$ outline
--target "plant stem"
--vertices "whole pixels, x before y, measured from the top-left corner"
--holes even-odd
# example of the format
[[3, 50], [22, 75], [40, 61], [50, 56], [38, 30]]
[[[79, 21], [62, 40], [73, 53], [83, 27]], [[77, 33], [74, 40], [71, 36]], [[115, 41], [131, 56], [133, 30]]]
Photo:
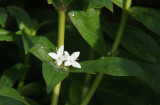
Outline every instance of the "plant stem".
[[93, 83], [88, 93], [80, 105], [88, 105], [89, 102], [96, 90], [99, 85], [101, 80], [102, 80], [104, 73], [99, 73]]
[[115, 38], [111, 51], [107, 54], [110, 56], [114, 56], [116, 52], [120, 42], [121, 38], [122, 37], [125, 26], [128, 16], [127, 10], [130, 8], [132, 0], [126, 0], [125, 5], [122, 11], [122, 14], [120, 22], [116, 36], [116, 38]]
[[[119, 28], [118, 26], [118, 31], [112, 47], [111, 52], [110, 51], [108, 55], [110, 56], [114, 56], [115, 55], [115, 51], [116, 52], [120, 42], [124, 29], [128, 16], [127, 10], [130, 8], [131, 4], [131, 1], [133, 0], [126, 0], [125, 5], [123, 9], [121, 18]], [[99, 73], [93, 83], [88, 93], [80, 105], [88, 105], [88, 104], [95, 92], [103, 77], [104, 73]]]
[[65, 10], [59, 10], [58, 14], [59, 16], [59, 20], [58, 33], [58, 48], [62, 46], [63, 44], [64, 46], [64, 40], [65, 34], [64, 36], [65, 32]]
[[[65, 10], [59, 10], [58, 13], [59, 18], [59, 22], [58, 25], [59, 23], [58, 30], [58, 48], [62, 46], [63, 45], [64, 45], [65, 30]], [[58, 100], [60, 91], [61, 83], [62, 82], [59, 83], [54, 87], [53, 92], [52, 98], [51, 105], [58, 105]]]

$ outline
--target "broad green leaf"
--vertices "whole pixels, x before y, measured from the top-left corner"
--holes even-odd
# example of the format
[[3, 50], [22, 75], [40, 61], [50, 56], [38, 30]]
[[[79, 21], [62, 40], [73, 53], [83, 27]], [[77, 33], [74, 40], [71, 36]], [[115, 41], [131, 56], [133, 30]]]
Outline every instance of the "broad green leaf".
[[38, 103], [31, 99], [27, 97], [24, 97], [27, 102], [28, 103], [30, 104], [28, 105], [40, 105]]
[[7, 8], [9, 12], [16, 20], [18, 24], [19, 29], [24, 30], [25, 35], [26, 34], [30, 34], [28, 35], [33, 34], [31, 32], [32, 26], [32, 22], [29, 16], [26, 11], [25, 12], [22, 8], [15, 6], [8, 6]]
[[17, 64], [10, 68], [11, 69], [5, 70], [4, 71], [1, 76], [0, 81], [0, 89], [6, 87], [13, 87], [13, 86], [18, 79], [19, 79], [28, 72], [28, 70], [29, 66], [26, 66], [20, 63], [17, 63]]
[[124, 0], [110, 0], [118, 6], [122, 8], [124, 3]]
[[0, 25], [3, 27], [5, 27], [5, 25], [7, 18], [8, 15], [6, 9], [4, 8], [0, 8]]
[[26, 35], [22, 36], [23, 46], [24, 46], [25, 54], [28, 54], [30, 50], [39, 39], [41, 37], [35, 36], [37, 37], [33, 36], [35, 37], [31, 36]]
[[89, 0], [89, 4], [88, 8], [100, 8], [104, 7], [108, 8], [112, 13], [113, 11], [113, 3], [109, 0]]
[[130, 15], [139, 22], [143, 24], [150, 30], [154, 32], [159, 35], [160, 35], [160, 10], [157, 10], [152, 8], [138, 7], [133, 7], [128, 10]]
[[[30, 50], [30, 52], [42, 61], [49, 60], [54, 60], [47, 54], [53, 51], [56, 51], [56, 47], [51, 43], [53, 42], [50, 42], [47, 38], [40, 36], [38, 39], [38, 41], [36, 37], [35, 39], [34, 37], [32, 41], [32, 39], [29, 41], [33, 42], [34, 39], [36, 40], [37, 40], [36, 43], [34, 43], [34, 45]], [[29, 43], [28, 44], [29, 46]]]
[[25, 101], [24, 97], [20, 96], [20, 95], [15, 89], [11, 88], [2, 88], [0, 91], [0, 98], [2, 105], [30, 105]]
[[48, 93], [52, 91], [55, 85], [62, 81], [63, 80], [68, 76], [69, 72], [69, 71], [63, 69], [63, 68], [57, 66], [52, 62], [54, 61], [44, 61], [42, 66], [43, 76], [46, 83], [47, 89], [47, 91]]
[[148, 85], [154, 89], [155, 90], [159, 92], [160, 92], [160, 83], [159, 85], [160, 81], [160, 75], [159, 77], [160, 73], [160, 64], [156, 64], [144, 63], [141, 62], [139, 63], [141, 66], [149, 76], [150, 76], [151, 80], [152, 81], [148, 82]]
[[82, 68], [80, 69], [75, 69], [71, 70], [71, 72], [75, 72], [80, 73], [80, 72], [89, 73], [93, 73], [100, 72], [108, 74], [114, 76], [134, 76], [141, 77], [145, 76], [145, 74], [143, 70], [135, 63], [129, 60], [123, 58], [115, 57], [103, 57], [97, 60], [93, 60], [81, 62], [81, 64]]
[[[121, 41], [121, 45], [128, 51], [134, 55], [142, 59], [152, 62], [159, 62], [160, 60], [160, 48], [158, 44], [151, 36], [147, 34], [142, 30], [138, 28], [133, 26], [127, 25], [125, 28]], [[118, 26], [118, 24], [104, 24], [102, 28], [103, 28], [104, 32], [108, 33], [106, 34], [109, 35], [113, 40], [116, 34], [116, 31], [114, 30], [117, 30]]]
[[71, 20], [82, 36], [87, 42], [92, 47], [98, 52], [103, 55], [107, 54], [106, 53], [107, 47], [106, 49], [105, 41], [104, 41], [102, 33], [100, 29], [100, 23], [99, 14], [95, 9], [91, 8], [86, 11], [75, 11], [69, 12], [69, 17], [70, 15]]
[[13, 41], [14, 37], [13, 39], [14, 34], [4, 29], [0, 28], [0, 41]]

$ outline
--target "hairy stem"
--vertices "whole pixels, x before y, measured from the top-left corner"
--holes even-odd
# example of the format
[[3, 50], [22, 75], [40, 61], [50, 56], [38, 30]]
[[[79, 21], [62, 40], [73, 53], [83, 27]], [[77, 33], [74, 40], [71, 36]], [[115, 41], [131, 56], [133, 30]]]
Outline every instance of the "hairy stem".
[[[59, 10], [58, 13], [59, 19], [58, 34], [58, 48], [62, 46], [63, 45], [64, 45], [65, 30], [65, 10]], [[61, 83], [61, 82], [55, 86], [53, 90], [52, 101], [51, 100], [51, 105], [58, 105], [58, 100], [60, 91]]]
[[[116, 37], [115, 39], [111, 50], [108, 54], [108, 56], [114, 56], [116, 52], [118, 47], [123, 33], [126, 23], [128, 16], [127, 9], [129, 9], [131, 5], [131, 0], [126, 0], [125, 5], [123, 9], [121, 18], [117, 33]], [[95, 92], [103, 77], [104, 73], [99, 73], [93, 83], [88, 93], [80, 105], [88, 105], [88, 104]]]

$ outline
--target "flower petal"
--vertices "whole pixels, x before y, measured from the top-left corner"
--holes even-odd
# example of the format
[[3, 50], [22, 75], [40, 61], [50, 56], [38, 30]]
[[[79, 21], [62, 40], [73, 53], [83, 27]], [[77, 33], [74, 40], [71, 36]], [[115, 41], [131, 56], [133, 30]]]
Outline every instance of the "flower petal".
[[57, 59], [56, 61], [58, 66], [60, 66], [62, 64], [62, 60], [61, 59]]
[[56, 54], [52, 52], [47, 54], [54, 59], [58, 59], [58, 58], [57, 54]]
[[73, 60], [76, 60], [80, 54], [80, 52], [76, 52], [72, 53], [71, 58], [72, 56]]
[[69, 53], [66, 51], [64, 51], [64, 54], [68, 56], [69, 56]]
[[70, 66], [71, 64], [71, 62], [69, 61], [65, 61], [64, 65], [66, 66]]
[[72, 62], [72, 66], [77, 68], [81, 68], [81, 66], [78, 62], [74, 61], [76, 62]]
[[64, 46], [63, 45], [58, 49], [57, 53], [58, 57], [63, 55], [64, 50]]

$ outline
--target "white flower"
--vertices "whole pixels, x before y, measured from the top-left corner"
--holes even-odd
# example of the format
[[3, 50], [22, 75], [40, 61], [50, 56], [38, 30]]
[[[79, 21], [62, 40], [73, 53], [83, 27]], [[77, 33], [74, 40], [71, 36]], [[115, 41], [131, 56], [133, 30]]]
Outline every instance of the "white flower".
[[65, 56], [63, 54], [64, 50], [64, 46], [63, 45], [58, 49], [57, 54], [53, 52], [49, 53], [48, 55], [52, 57], [52, 58], [56, 60], [58, 66], [60, 66], [65, 59]]
[[81, 68], [81, 65], [76, 61], [78, 57], [80, 54], [80, 52], [75, 52], [70, 56], [68, 52], [66, 50], [64, 53], [67, 59], [64, 64], [65, 66], [69, 66], [72, 65], [74, 67]]

